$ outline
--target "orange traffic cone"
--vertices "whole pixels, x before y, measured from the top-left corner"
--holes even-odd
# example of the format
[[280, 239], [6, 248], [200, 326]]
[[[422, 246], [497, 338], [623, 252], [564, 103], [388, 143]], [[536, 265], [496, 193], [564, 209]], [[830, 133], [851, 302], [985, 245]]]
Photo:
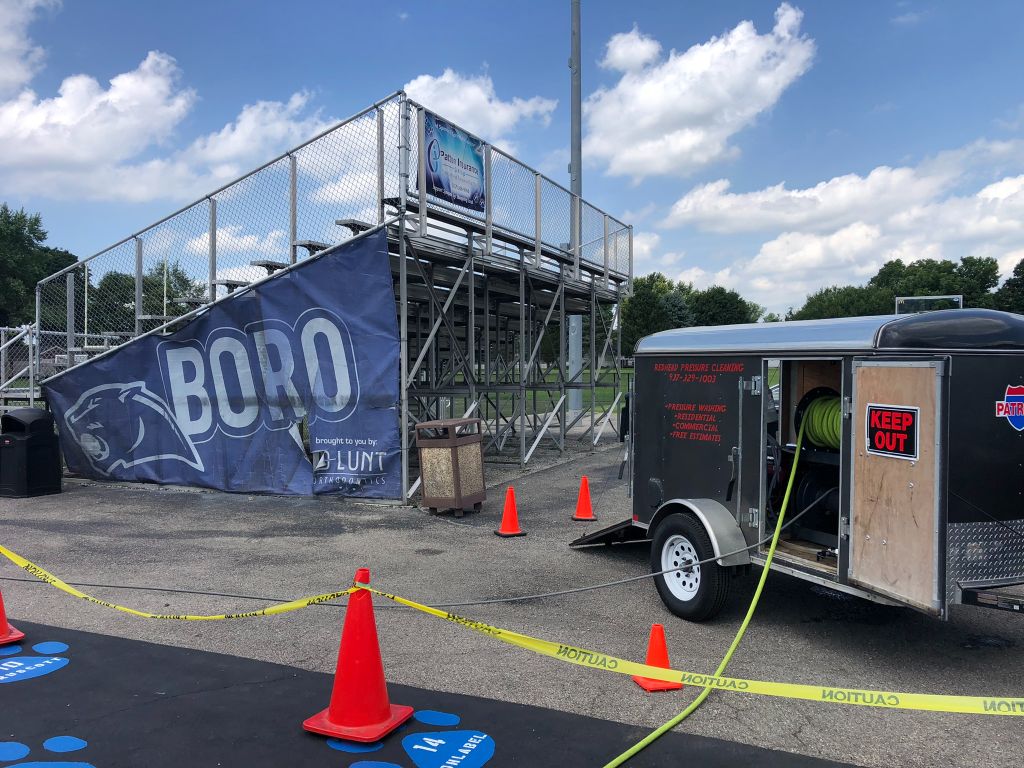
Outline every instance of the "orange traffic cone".
[[592, 509], [588, 479], [586, 475], [582, 476], [575, 514], [572, 519], [579, 521], [593, 521], [597, 520]]
[[511, 485], [507, 488], [502, 520], [499, 529], [495, 531], [495, 534], [502, 537], [512, 537], [525, 535], [525, 532], [520, 529], [514, 491], [514, 489]]
[[[303, 722], [304, 729], [315, 733], [358, 742], [375, 742], [405, 722], [413, 713], [413, 707], [390, 704], [380, 652], [373, 610], [371, 593], [365, 590], [358, 590], [350, 596], [342, 632], [335, 678], [329, 707]], [[357, 584], [370, 584], [370, 569], [359, 568], [354, 576]]]
[[[654, 623], [651, 628], [646, 659], [646, 665], [668, 669], [670, 665], [663, 625]], [[676, 690], [683, 688], [683, 684], [679, 682], [671, 682], [634, 675], [633, 679], [640, 687], [649, 692]]]
[[25, 637], [24, 633], [9, 624], [6, 616], [2, 593], [0, 591], [0, 646], [10, 644], [18, 641]]

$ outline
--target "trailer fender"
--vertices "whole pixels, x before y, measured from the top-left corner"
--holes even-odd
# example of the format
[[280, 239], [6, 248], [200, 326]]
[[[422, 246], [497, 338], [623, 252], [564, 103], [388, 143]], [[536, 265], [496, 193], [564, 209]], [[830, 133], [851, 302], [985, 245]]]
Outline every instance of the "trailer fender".
[[[670, 514], [688, 512], [695, 515], [707, 531], [713, 547], [714, 554], [720, 558], [716, 562], [722, 566], [741, 566], [750, 564], [749, 550], [744, 549], [747, 544], [739, 525], [731, 512], [718, 502], [712, 499], [672, 499], [661, 505], [654, 516], [649, 528], [653, 537], [653, 531], [662, 520]], [[724, 558], [720, 557], [724, 553], [733, 553]]]

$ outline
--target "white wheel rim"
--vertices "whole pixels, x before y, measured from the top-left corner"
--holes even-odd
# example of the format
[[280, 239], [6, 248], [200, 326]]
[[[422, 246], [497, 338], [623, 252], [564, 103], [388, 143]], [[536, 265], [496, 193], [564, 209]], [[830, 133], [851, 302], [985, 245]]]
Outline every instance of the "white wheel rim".
[[682, 567], [690, 563], [698, 562], [700, 558], [690, 540], [684, 536], [676, 534], [669, 537], [663, 545], [661, 559], [662, 571], [674, 568], [681, 569], [667, 573], [663, 577], [666, 585], [673, 596], [682, 601], [688, 601], [694, 598], [699, 590], [701, 578], [701, 566]]

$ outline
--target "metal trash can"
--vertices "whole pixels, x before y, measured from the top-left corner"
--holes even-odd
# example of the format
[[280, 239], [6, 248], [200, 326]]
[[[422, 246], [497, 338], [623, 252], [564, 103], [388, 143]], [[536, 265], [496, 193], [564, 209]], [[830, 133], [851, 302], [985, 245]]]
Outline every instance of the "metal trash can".
[[431, 421], [418, 423], [416, 430], [422, 485], [422, 505], [430, 508], [432, 514], [439, 510], [454, 509], [457, 517], [462, 517], [466, 509], [479, 511], [486, 496], [483, 469], [482, 423], [480, 419], [469, 418]]
[[45, 410], [34, 408], [15, 409], [0, 416], [0, 497], [19, 498], [58, 493], [62, 491], [62, 459], [52, 414]]

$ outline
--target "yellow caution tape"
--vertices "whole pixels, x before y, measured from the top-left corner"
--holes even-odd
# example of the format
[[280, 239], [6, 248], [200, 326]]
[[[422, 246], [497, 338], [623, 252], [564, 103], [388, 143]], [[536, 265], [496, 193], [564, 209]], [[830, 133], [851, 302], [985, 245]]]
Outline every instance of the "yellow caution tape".
[[205, 621], [246, 618], [279, 614], [297, 610], [308, 606], [328, 602], [355, 592], [355, 587], [340, 591], [302, 598], [252, 611], [248, 611], [230, 614], [204, 615], [178, 615], [156, 614], [138, 610], [101, 600], [80, 591], [50, 573], [10, 550], [0, 545], [0, 553], [28, 573], [42, 581], [55, 587], [68, 594], [102, 606], [143, 618], [188, 621]]
[[190, 621], [203, 621], [246, 618], [279, 614], [330, 601], [363, 589], [397, 603], [468, 628], [501, 641], [552, 658], [589, 668], [686, 684], [697, 687], [736, 691], [749, 694], [883, 708], [988, 715], [1024, 715], [1024, 698], [943, 695], [842, 688], [752, 680], [688, 672], [651, 666], [574, 646], [539, 639], [464, 617], [359, 584], [345, 590], [302, 598], [252, 611], [213, 615], [170, 615], [145, 612], [98, 599], [82, 592], [0, 544], [0, 554], [36, 578], [69, 594], [95, 604], [144, 618]]
[[680, 682], [697, 687], [735, 691], [750, 694], [852, 705], [896, 709], [988, 715], [1024, 715], [1024, 698], [1012, 698], [926, 694], [842, 688], [752, 680], [701, 674], [649, 666], [578, 647], [542, 640], [460, 616], [356, 583], [356, 587], [417, 610], [460, 625], [507, 643], [553, 658], [589, 668], [674, 682]]

